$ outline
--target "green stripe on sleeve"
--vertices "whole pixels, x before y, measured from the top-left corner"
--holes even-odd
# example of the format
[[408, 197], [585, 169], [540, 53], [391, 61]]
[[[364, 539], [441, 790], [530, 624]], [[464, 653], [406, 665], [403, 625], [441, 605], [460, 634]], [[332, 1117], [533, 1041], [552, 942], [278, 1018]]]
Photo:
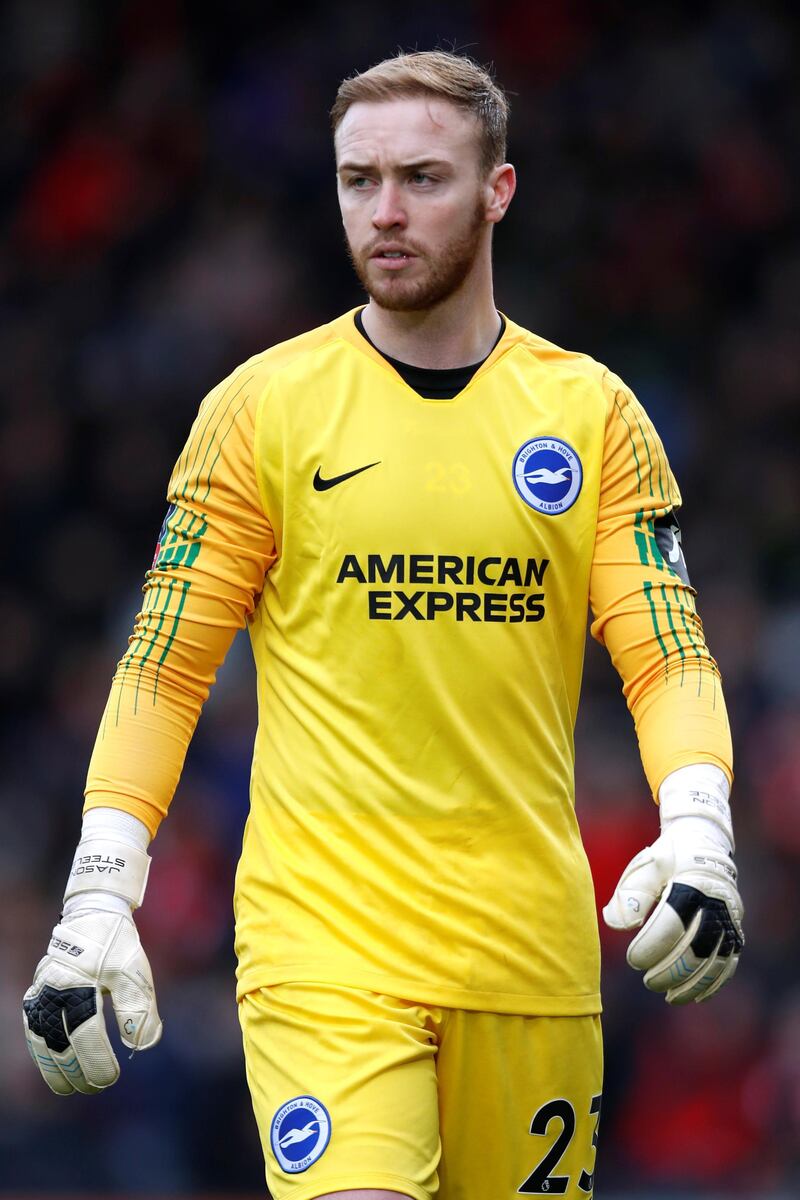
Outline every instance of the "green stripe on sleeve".
[[160, 669], [164, 662], [174, 642], [183, 609], [191, 584], [189, 581], [182, 581], [181, 586], [182, 591], [171, 629], [157, 665], [156, 678], [153, 693], [153, 704], [155, 705], [157, 694]]
[[659, 492], [662, 503], [666, 503], [661, 463], [663, 456], [665, 471], [668, 479], [668, 473], [666, 470], [666, 459], [660, 439], [653, 423], [643, 406], [640, 406], [640, 410], [645, 421], [652, 435], [653, 445], [658, 471], [658, 480]]
[[648, 566], [648, 554], [647, 539], [642, 526], [643, 510], [639, 510], [635, 515], [634, 532], [635, 541], [639, 555], [640, 563], [644, 566]]
[[624, 422], [627, 428], [632, 450], [635, 463], [637, 479], [637, 489], [641, 493], [641, 471], [635, 441], [633, 437], [630, 425], [620, 404], [618, 397], [615, 397], [615, 404], [619, 412], [621, 418]]
[[666, 671], [667, 678], [669, 666], [668, 652], [659, 628], [657, 611], [651, 595], [653, 584], [647, 580], [643, 585], [644, 593], [649, 605], [654, 631], [660, 647], [665, 661]]
[[654, 522], [654, 518], [650, 517], [647, 522], [648, 536], [648, 541], [654, 564], [660, 571], [666, 570], [666, 565], [655, 535]]
[[653, 480], [653, 468], [648, 439], [643, 428], [637, 411], [635, 407], [631, 406], [639, 431], [640, 436], [645, 449], [648, 465], [649, 478], [651, 490], [653, 492], [652, 478]]
[[176, 527], [170, 534], [169, 540], [164, 544], [158, 562], [159, 569], [166, 570], [183, 566], [187, 569], [192, 567], [199, 553], [201, 541], [208, 528], [207, 519], [204, 514], [196, 514], [187, 509], [182, 509], [181, 515], [186, 524], [185, 528]]
[[[183, 488], [176, 488], [175, 499], [194, 501], [200, 486], [202, 475], [217, 438], [217, 434], [241, 393], [253, 378], [251, 373], [233, 393], [223, 393], [212, 401], [191, 447], [187, 445], [175, 473], [184, 476]], [[132, 642], [121, 667], [124, 676], [140, 654], [133, 709], [135, 715], [138, 711], [139, 690], [144, 668], [158, 642], [171, 607], [177, 579], [152, 581], [152, 570], [148, 574], [145, 600], [142, 610], [143, 629]], [[208, 525], [207, 514], [192, 512], [189, 506], [177, 506], [169, 521], [155, 570], [191, 569], [197, 560]], [[179, 600], [165, 644], [158, 659], [152, 702], [156, 702], [160, 669], [174, 643], [191, 581], [182, 580], [180, 584]], [[223, 445], [247, 399], [246, 392], [218, 443], [209, 468], [204, 500], [208, 498], [216, 465], [220, 457]], [[120, 715], [122, 688], [120, 680], [116, 709], [116, 724]], [[191, 478], [195, 480], [191, 496], [187, 496]], [[147, 618], [158, 616], [154, 625]], [[185, 457], [185, 467], [180, 468]]]
[[[191, 475], [204, 441], [205, 435], [217, 410], [224, 400], [225, 391], [221, 391], [219, 396], [209, 404], [208, 412], [204, 416], [202, 423], [198, 427], [196, 437], [188, 442], [178, 463], [175, 475]], [[186, 459], [186, 465], [180, 466], [185, 453]], [[192, 460], [190, 464], [190, 456], [192, 456]]]
[[675, 628], [672, 616], [671, 606], [666, 591], [666, 587], [662, 582], [661, 587], [661, 593], [666, 607], [667, 619], [672, 636], [678, 649], [681, 661], [681, 676], [680, 683], [683, 684], [685, 665], [685, 653], [684, 648]]
[[159, 635], [163, 627], [164, 620], [169, 610], [172, 595], [176, 581], [173, 577], [168, 583], [163, 606], [158, 614], [158, 620], [152, 632], [152, 636], [144, 654], [140, 660], [134, 700], [134, 715], [138, 710], [138, 696], [140, 683], [144, 667], [158, 641]]
[[[227, 406], [212, 430], [201, 462], [196, 470], [191, 473], [195, 476], [195, 483], [191, 496], [187, 497], [188, 480], [184, 488], [183, 497], [195, 502], [203, 471], [214, 443], [217, 432], [230, 411], [242, 390], [250, 383], [253, 376], [249, 376], [230, 397]], [[213, 468], [219, 456], [218, 452], [209, 471], [208, 485], [210, 489]], [[240, 411], [247, 399], [246, 395], [236, 412]]]
[[207, 499], [210, 492], [213, 473], [221, 453], [224, 442], [234, 426], [236, 418], [248, 399], [246, 395], [232, 416], [230, 424], [220, 441], [216, 456], [213, 460], [209, 469], [209, 473], [208, 484], [204, 495], [199, 502], [204, 503]]
[[686, 616], [686, 611], [680, 597], [679, 584], [672, 585], [676, 600], [684, 627], [686, 631], [689, 642], [695, 653], [698, 663], [698, 696], [700, 696], [702, 690], [703, 656], [702, 652]]

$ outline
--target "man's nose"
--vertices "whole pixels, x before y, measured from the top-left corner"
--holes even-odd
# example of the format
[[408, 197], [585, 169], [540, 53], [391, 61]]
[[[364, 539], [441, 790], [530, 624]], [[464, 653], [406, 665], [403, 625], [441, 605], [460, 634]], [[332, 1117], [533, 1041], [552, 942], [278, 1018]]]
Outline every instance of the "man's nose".
[[404, 228], [407, 224], [407, 217], [398, 186], [391, 182], [383, 182], [380, 187], [377, 198], [376, 205], [372, 217], [372, 222], [375, 228], [383, 230], [397, 226]]

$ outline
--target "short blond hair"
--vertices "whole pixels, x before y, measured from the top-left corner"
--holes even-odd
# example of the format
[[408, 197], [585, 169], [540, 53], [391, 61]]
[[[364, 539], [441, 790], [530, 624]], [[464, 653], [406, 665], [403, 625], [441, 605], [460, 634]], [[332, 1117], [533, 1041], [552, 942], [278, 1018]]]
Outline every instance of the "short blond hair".
[[350, 106], [357, 102], [383, 102], [401, 97], [432, 96], [449, 102], [475, 116], [479, 125], [480, 166], [484, 172], [505, 161], [509, 102], [489, 71], [467, 56], [440, 50], [398, 54], [344, 80], [339, 87], [330, 115], [334, 134]]

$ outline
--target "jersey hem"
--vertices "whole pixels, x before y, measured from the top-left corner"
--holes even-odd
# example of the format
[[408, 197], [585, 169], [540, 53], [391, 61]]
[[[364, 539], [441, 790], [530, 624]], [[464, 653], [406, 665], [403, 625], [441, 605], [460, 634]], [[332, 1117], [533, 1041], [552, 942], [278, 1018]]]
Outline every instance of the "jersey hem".
[[305, 1183], [279, 1192], [280, 1200], [313, 1200], [320, 1195], [347, 1190], [386, 1190], [399, 1192], [399, 1196], [407, 1196], [414, 1200], [432, 1200], [432, 1192], [400, 1176], [386, 1173], [363, 1172], [358, 1174], [316, 1177], [314, 1182]]
[[322, 969], [299, 964], [265, 969], [256, 968], [243, 972], [237, 983], [237, 1000], [261, 988], [284, 983], [329, 983], [451, 1009], [537, 1016], [580, 1016], [595, 1015], [602, 1012], [600, 992], [561, 996], [544, 996], [457, 988], [373, 972], [349, 972], [346, 976], [340, 971]]

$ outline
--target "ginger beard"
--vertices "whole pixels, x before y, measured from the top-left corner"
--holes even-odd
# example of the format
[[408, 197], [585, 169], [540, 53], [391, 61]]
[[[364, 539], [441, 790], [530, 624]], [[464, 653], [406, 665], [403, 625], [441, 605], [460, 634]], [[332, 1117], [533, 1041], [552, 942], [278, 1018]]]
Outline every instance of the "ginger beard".
[[[388, 233], [376, 237], [370, 247], [357, 252], [345, 235], [347, 250], [358, 279], [370, 297], [378, 306], [390, 311], [404, 312], [421, 311], [435, 307], [459, 289], [472, 270], [481, 245], [481, 234], [486, 225], [484, 203], [479, 195], [465, 228], [454, 233], [432, 252], [424, 251], [410, 239]], [[415, 277], [404, 278], [405, 272], [387, 272], [370, 262], [374, 247], [386, 241], [402, 243], [417, 259], [411, 270]]]

